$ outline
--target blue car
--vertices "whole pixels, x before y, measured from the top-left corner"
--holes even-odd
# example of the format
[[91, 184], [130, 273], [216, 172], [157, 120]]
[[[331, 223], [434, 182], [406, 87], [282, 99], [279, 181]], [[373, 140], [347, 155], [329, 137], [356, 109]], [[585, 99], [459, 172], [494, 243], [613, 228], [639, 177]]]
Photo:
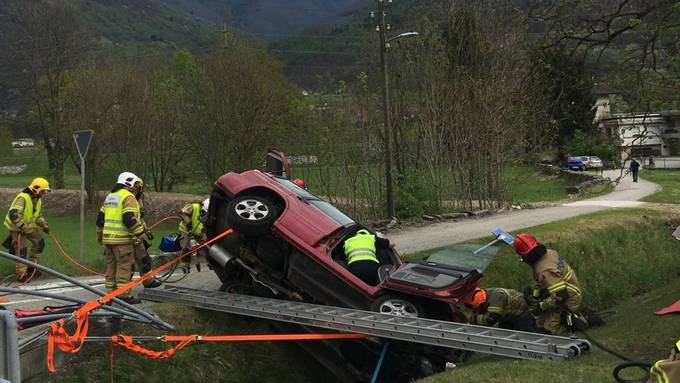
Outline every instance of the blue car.
[[587, 164], [586, 166], [585, 157], [568, 157], [568, 159], [567, 166], [569, 170], [582, 171], [586, 170]]

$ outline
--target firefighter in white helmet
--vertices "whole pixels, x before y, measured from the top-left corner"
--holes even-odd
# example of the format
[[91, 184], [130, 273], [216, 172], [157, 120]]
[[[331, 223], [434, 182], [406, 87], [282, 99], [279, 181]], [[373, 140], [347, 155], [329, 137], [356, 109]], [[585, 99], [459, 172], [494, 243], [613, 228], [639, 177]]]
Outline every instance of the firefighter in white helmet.
[[[180, 212], [181, 220], [179, 226], [180, 236], [180, 241], [183, 253], [192, 246], [192, 241], [199, 242], [206, 240], [205, 219], [206, 221], [210, 200], [211, 199], [205, 199], [205, 200], [188, 204], [183, 207]], [[183, 258], [184, 268], [188, 270], [191, 259], [191, 255], [188, 255]], [[197, 261], [197, 267], [200, 267], [199, 264]]]
[[[105, 286], [106, 291], [110, 292], [130, 282], [132, 275], [132, 267], [134, 263], [135, 246], [148, 240], [140, 214], [140, 206], [135, 196], [143, 186], [143, 181], [132, 172], [123, 172], [119, 176], [116, 184], [106, 198], [98, 216], [96, 224], [98, 228], [97, 235], [98, 243], [105, 246], [106, 267]], [[127, 290], [118, 297], [132, 304], [140, 303], [140, 300], [132, 296], [131, 290]]]

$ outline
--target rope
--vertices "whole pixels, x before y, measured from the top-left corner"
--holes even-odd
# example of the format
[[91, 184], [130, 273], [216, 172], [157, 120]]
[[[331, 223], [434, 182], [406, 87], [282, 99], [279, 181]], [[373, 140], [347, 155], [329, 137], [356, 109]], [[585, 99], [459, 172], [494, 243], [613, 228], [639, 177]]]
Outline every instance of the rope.
[[68, 260], [73, 264], [82, 269], [89, 272], [99, 276], [105, 276], [105, 274], [94, 270], [78, 262], [70, 256], [68, 254], [63, 248], [61, 244], [54, 234], [50, 231], [49, 235], [55, 244], [60, 253]]
[[156, 222], [149, 227], [149, 230], [152, 230], [159, 225], [167, 221], [172, 220], [179, 220], [182, 218], [179, 216], [167, 216], [169, 217], [165, 217]]
[[[72, 319], [75, 320], [75, 329], [73, 334], [68, 334], [65, 329], [67, 321], [63, 319], [51, 324], [48, 335], [47, 356], [47, 366], [50, 372], [56, 372], [54, 365], [54, 351], [55, 345], [61, 351], [65, 353], [77, 353], [83, 345], [88, 332], [89, 322], [89, 314], [128, 290], [133, 288], [180, 261], [181, 256], [170, 261], [147, 273], [143, 276], [124, 285], [96, 300], [93, 300], [86, 303], [73, 313]], [[192, 248], [189, 252], [195, 252], [233, 233], [233, 229], [227, 229], [215, 237]]]

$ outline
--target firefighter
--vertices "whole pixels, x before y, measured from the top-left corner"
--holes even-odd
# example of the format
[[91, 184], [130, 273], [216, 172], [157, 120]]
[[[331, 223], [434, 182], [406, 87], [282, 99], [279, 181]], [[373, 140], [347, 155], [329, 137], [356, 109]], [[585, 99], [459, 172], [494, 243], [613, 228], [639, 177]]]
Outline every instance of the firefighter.
[[531, 267], [537, 284], [533, 289], [530, 294], [526, 294], [530, 308], [535, 316], [537, 326], [555, 335], [569, 335], [574, 328], [587, 326], [578, 314], [581, 308], [581, 289], [575, 272], [556, 251], [548, 249], [529, 234], [523, 233], [516, 237], [513, 245], [521, 260]]
[[[130, 282], [132, 275], [132, 267], [135, 261], [135, 247], [148, 240], [143, 223], [140, 216], [140, 207], [136, 197], [143, 184], [142, 180], [132, 172], [123, 172], [119, 176], [116, 184], [106, 198], [97, 218], [97, 235], [98, 243], [105, 246], [106, 267], [105, 286], [106, 291], [110, 292]], [[140, 300], [132, 296], [131, 290], [127, 290], [118, 296], [125, 301], [132, 304], [140, 303]]]
[[[210, 199], [185, 205], [180, 212], [181, 220], [179, 224], [180, 238], [180, 242], [183, 254], [192, 246], [192, 241], [201, 242], [206, 240], [206, 232], [204, 224], [207, 217]], [[184, 269], [188, 271], [191, 259], [191, 255], [189, 254], [182, 259]], [[199, 264], [197, 261], [197, 269]]]
[[534, 318], [531, 314], [530, 309], [522, 293], [512, 289], [496, 288], [476, 288], [474, 291], [466, 296], [463, 301], [467, 309], [471, 310], [471, 314], [468, 319], [470, 323], [477, 325], [488, 326], [493, 326], [497, 325], [501, 328], [516, 330], [521, 331], [533, 332], [537, 330]]
[[[147, 249], [152, 245], [147, 241], [143, 241], [135, 244], [134, 254], [135, 264], [135, 268], [139, 273], [140, 277], [143, 277], [144, 275], [152, 270], [152, 261]], [[140, 210], [140, 219], [144, 228], [144, 231], [149, 241], [153, 240], [153, 236], [144, 219], [144, 208], [142, 199], [143, 195], [143, 190], [144, 184], [140, 179], [140, 186], [138, 191], [135, 196], [138, 202]], [[143, 281], [143, 286], [146, 288], [155, 288], [161, 286], [163, 282], [155, 276]]]
[[375, 236], [365, 229], [361, 229], [353, 236], [344, 241], [344, 250], [349, 271], [368, 285], [375, 286], [378, 282], [378, 270], [380, 263], [376, 254], [376, 249], [386, 249], [394, 247], [394, 243], [385, 238]]
[[680, 340], [678, 340], [672, 350], [668, 359], [657, 361], [652, 367], [650, 372], [652, 376], [651, 383], [676, 383], [680, 382]]
[[[28, 187], [18, 194], [13, 201], [3, 223], [10, 233], [5, 243], [11, 254], [26, 258], [26, 242], [31, 242], [31, 249], [27, 259], [37, 263], [45, 247], [45, 242], [40, 233], [42, 231], [49, 234], [49, 227], [42, 214], [42, 198], [50, 189], [49, 183], [45, 178], [39, 177], [34, 179]], [[19, 281], [24, 282], [33, 276], [34, 270], [23, 264], [17, 263], [15, 272]]]

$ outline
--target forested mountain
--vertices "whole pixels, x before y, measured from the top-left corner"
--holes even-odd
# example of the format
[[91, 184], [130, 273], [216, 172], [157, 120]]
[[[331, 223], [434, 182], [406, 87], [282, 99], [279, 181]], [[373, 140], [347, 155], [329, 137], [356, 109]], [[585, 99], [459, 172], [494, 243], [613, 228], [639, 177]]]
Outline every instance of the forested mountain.
[[214, 22], [222, 22], [225, 17], [236, 27], [258, 35], [267, 40], [271, 40], [293, 34], [311, 26], [337, 22], [358, 8], [372, 4], [371, 0], [326, 0], [322, 1], [314, 0], [163, 0], [167, 3], [171, 4], [195, 17]]

